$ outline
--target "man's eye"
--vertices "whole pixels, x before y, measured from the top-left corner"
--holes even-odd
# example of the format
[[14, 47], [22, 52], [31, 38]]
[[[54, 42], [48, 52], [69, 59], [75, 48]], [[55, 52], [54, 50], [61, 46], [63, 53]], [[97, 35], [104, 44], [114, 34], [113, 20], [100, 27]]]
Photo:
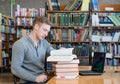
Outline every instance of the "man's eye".
[[47, 29], [43, 29], [43, 31], [47, 31]]

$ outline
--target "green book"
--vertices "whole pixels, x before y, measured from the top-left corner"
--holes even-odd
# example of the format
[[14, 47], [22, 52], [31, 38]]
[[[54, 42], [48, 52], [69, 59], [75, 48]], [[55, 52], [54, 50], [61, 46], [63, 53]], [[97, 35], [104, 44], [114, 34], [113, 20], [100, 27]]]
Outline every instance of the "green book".
[[78, 16], [80, 16], [79, 21], [79, 26], [83, 27], [84, 25], [83, 24], [85, 16], [85, 15], [86, 14], [82, 13]]
[[70, 0], [66, 6], [65, 6], [64, 10], [69, 10], [69, 9], [72, 5], [74, 1], [75, 0]]
[[72, 12], [74, 10], [76, 10], [82, 5], [82, 1], [81, 0], [77, 0], [73, 7], [71, 8]]
[[85, 26], [87, 24], [88, 20], [88, 13], [85, 13], [84, 16], [83, 22], [83, 26]]
[[115, 15], [115, 16], [117, 20], [118, 26], [120, 26], [120, 16], [119, 15]]
[[108, 16], [113, 23], [117, 26], [120, 26], [120, 23], [115, 15], [110, 15], [112, 16]]
[[53, 25], [57, 25], [56, 24], [55, 21], [56, 23], [55, 18], [55, 14], [54, 12], [51, 16], [51, 21]]

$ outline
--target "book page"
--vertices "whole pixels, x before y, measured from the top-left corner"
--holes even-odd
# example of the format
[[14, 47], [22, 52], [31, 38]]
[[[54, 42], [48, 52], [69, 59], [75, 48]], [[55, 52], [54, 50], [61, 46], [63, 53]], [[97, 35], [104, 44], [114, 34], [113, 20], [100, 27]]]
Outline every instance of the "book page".
[[58, 62], [56, 63], [58, 64], [69, 64], [67, 63], [72, 64], [78, 64], [79, 63], [79, 59], [73, 59], [75, 60], [64, 62], [66, 61]]
[[61, 62], [67, 61], [71, 61], [75, 58], [77, 58], [77, 56], [76, 55], [72, 55], [70, 56], [49, 56], [47, 59], [47, 61], [52, 62], [63, 61]]
[[70, 56], [74, 54], [72, 54], [73, 48], [61, 48], [63, 49], [56, 50], [52, 50], [50, 53], [51, 56]]

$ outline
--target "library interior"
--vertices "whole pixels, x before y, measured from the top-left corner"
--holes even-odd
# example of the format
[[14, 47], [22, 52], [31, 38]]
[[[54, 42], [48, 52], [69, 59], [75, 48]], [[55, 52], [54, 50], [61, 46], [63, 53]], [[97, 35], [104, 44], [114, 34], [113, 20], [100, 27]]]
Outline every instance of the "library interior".
[[0, 0], [0, 84], [120, 84], [120, 24], [120, 0]]

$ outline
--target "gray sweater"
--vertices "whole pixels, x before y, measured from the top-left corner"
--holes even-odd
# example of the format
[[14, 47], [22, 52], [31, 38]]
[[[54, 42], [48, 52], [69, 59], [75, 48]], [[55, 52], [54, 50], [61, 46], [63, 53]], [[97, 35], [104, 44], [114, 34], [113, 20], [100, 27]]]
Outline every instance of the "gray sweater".
[[44, 66], [45, 62], [45, 58], [46, 54], [49, 55], [51, 50], [53, 50], [53, 49], [47, 41], [48, 40], [43, 39], [45, 40], [40, 40], [39, 43], [38, 47], [35, 47], [35, 45], [32, 40], [29, 36], [25, 36], [23, 37], [14, 43], [12, 50], [12, 54], [11, 69], [12, 73], [20, 78], [20, 79], [28, 81], [32, 81], [35, 82], [36, 76], [41, 75], [39, 74], [44, 74], [45, 72]]

